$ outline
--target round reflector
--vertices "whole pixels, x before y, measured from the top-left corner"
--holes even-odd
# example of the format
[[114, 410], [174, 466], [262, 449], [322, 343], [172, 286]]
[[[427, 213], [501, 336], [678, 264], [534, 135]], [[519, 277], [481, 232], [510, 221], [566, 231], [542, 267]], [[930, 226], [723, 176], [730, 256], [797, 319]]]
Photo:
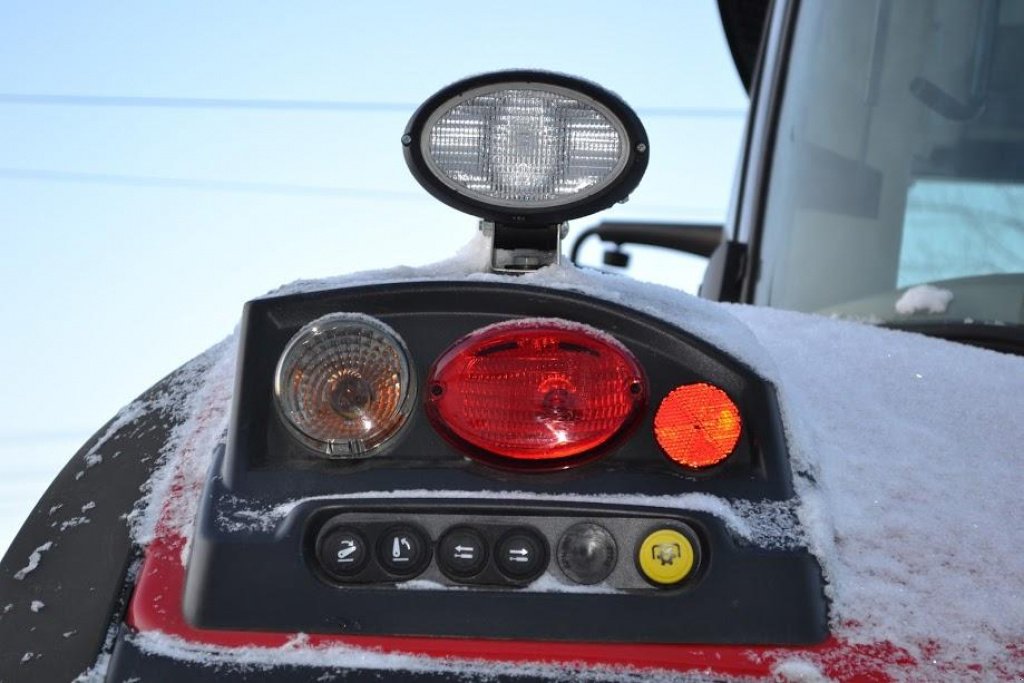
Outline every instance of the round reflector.
[[654, 430], [657, 441], [668, 457], [677, 463], [688, 467], [697, 468], [712, 466], [722, 461], [731, 454], [740, 436], [741, 422], [739, 411], [733, 402], [721, 389], [706, 383], [677, 386], [661, 403], [654, 418]]
[[618, 341], [588, 326], [555, 319], [528, 319], [501, 323], [481, 329], [456, 343], [439, 358], [429, 374], [428, 413], [436, 428], [474, 455], [492, 454], [524, 464], [560, 464], [562, 460], [592, 452], [622, 432], [643, 409], [646, 391], [643, 375], [633, 355]]
[[288, 343], [278, 363], [275, 379], [275, 397], [286, 422], [300, 439], [326, 456], [339, 458], [365, 456], [388, 441], [405, 422], [412, 408], [414, 391], [408, 351], [398, 334], [384, 323], [365, 315], [340, 313], [322, 317], [306, 325]]

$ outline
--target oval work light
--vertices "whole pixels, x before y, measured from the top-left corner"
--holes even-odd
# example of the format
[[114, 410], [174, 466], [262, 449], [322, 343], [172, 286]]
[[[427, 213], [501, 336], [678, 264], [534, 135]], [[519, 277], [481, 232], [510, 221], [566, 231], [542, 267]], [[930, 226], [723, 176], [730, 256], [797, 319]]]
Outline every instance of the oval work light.
[[589, 81], [551, 72], [517, 70], [483, 74], [451, 84], [427, 100], [413, 115], [402, 138], [407, 164], [419, 183], [437, 199], [459, 210], [495, 223], [525, 227], [552, 225], [602, 210], [627, 197], [640, 181], [648, 163], [649, 143], [640, 119], [618, 96]]

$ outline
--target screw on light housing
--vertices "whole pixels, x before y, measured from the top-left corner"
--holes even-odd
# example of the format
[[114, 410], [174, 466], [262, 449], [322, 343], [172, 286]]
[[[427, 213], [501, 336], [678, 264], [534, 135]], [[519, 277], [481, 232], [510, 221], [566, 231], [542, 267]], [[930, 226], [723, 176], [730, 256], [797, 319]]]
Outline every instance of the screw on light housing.
[[414, 405], [415, 389], [409, 354], [404, 342], [394, 330], [375, 318], [355, 313], [336, 313], [321, 317], [300, 329], [287, 344], [277, 366], [274, 387], [277, 406], [287, 425], [298, 439], [328, 458], [355, 458], [370, 455], [391, 440], [405, 423]]

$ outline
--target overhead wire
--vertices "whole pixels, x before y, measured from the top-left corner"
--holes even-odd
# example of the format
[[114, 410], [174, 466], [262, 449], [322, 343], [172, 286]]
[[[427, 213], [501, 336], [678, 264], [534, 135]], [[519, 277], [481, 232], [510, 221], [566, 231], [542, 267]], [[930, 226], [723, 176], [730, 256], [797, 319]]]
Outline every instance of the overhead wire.
[[366, 188], [326, 186], [250, 181], [203, 180], [168, 177], [97, 173], [39, 169], [0, 167], [0, 178], [14, 180], [42, 181], [129, 186], [245, 193], [327, 197], [331, 198], [412, 201], [427, 200], [426, 196], [420, 193]]
[[[360, 101], [253, 99], [84, 95], [63, 95], [0, 93], [0, 104], [17, 105], [144, 108], [254, 110], [277, 111], [343, 111], [411, 113], [419, 105], [412, 103], [373, 101]], [[639, 114], [649, 117], [690, 118], [742, 118], [747, 112], [742, 108], [688, 107], [642, 107], [637, 109]]]
[[[338, 112], [344, 111], [409, 113], [418, 106], [411, 103], [371, 101], [296, 100], [86, 95], [64, 95], [0, 93], [0, 105], [28, 105], [37, 106], [192, 109], [223, 110]], [[15, 180], [63, 182], [267, 194], [345, 198], [387, 199], [409, 201], [425, 199], [417, 193], [375, 189], [245, 181], [210, 180], [24, 168], [0, 167], [0, 178]], [[691, 118], [736, 118], [746, 115], [743, 109], [691, 107], [650, 107], [637, 110], [646, 117]]]

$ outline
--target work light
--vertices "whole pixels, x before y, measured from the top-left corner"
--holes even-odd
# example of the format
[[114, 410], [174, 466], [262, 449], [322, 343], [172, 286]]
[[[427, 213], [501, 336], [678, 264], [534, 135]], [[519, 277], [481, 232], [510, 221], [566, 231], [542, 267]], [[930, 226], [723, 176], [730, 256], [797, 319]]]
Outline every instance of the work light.
[[649, 144], [643, 127], [635, 113], [617, 96], [592, 82], [560, 74], [537, 71], [504, 71], [472, 77], [447, 86], [425, 102], [412, 117], [402, 139], [406, 161], [417, 180], [436, 198], [459, 210], [498, 224], [523, 227], [552, 225], [602, 210], [625, 198], [640, 181], [649, 159]]

